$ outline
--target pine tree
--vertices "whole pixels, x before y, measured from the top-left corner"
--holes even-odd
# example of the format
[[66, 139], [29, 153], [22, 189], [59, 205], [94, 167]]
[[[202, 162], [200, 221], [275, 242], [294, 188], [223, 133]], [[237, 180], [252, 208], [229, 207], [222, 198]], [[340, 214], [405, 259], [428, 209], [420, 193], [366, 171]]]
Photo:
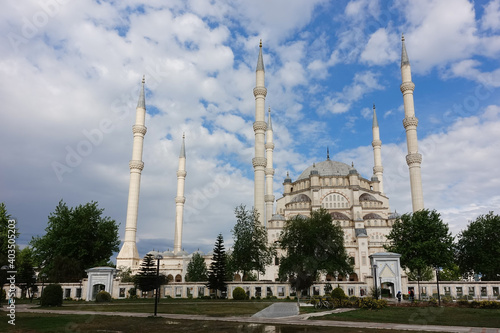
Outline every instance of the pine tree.
[[144, 292], [147, 292], [156, 289], [158, 285], [166, 284], [166, 277], [160, 274], [157, 279], [157, 262], [152, 254], [147, 254], [144, 258], [141, 264], [139, 271], [134, 278], [134, 286]]
[[210, 265], [208, 281], [207, 286], [208, 288], [216, 291], [216, 297], [218, 297], [219, 293], [226, 291], [226, 284], [225, 280], [226, 270], [226, 255], [224, 246], [224, 242], [222, 234], [219, 234], [216, 240], [213, 252], [212, 262]]

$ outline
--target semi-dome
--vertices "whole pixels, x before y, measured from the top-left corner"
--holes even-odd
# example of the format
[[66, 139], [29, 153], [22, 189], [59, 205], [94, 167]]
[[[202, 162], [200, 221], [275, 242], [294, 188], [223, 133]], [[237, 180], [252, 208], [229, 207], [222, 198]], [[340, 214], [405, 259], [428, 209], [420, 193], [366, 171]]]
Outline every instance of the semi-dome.
[[305, 202], [311, 202], [311, 200], [307, 195], [303, 194], [299, 194], [292, 199], [290, 203]]
[[318, 172], [320, 176], [347, 176], [351, 168], [350, 166], [344, 163], [327, 159], [327, 160], [313, 165], [304, 170], [297, 180], [307, 179], [310, 175], [313, 170]]

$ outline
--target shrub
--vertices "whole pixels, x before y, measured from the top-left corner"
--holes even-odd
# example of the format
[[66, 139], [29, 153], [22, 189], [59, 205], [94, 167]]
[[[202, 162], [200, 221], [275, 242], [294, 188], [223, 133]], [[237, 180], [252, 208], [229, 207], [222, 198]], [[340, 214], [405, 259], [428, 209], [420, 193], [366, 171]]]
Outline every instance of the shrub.
[[233, 291], [233, 299], [236, 300], [245, 300], [247, 297], [246, 293], [244, 289], [240, 287], [236, 287]]
[[138, 298], [137, 294], [137, 290], [134, 286], [134, 288], [131, 288], [128, 290], [129, 298], [133, 299], [137, 299]]
[[365, 297], [367, 298], [363, 298], [359, 299], [358, 304], [360, 308], [365, 309], [373, 310], [374, 309], [376, 310], [381, 309], [387, 307], [387, 301], [385, 300], [377, 300], [373, 298], [369, 297]]
[[445, 304], [454, 302], [453, 301], [453, 297], [451, 296], [445, 296], [441, 297], [441, 301]]
[[108, 292], [104, 291], [100, 291], [96, 296], [95, 302], [100, 303], [111, 302], [111, 296]]
[[500, 309], [500, 302], [494, 301], [482, 301], [480, 302], [479, 303], [479, 307], [485, 309]]
[[0, 301], [1, 301], [5, 300], [6, 296], [6, 291], [2, 288], [1, 287]]
[[333, 299], [346, 299], [347, 297], [344, 292], [342, 288], [338, 287], [334, 289], [333, 290], [331, 294], [331, 295]]
[[58, 284], [53, 284], [46, 286], [43, 290], [43, 292], [41, 298], [41, 306], [62, 306], [63, 298], [63, 292], [62, 287]]

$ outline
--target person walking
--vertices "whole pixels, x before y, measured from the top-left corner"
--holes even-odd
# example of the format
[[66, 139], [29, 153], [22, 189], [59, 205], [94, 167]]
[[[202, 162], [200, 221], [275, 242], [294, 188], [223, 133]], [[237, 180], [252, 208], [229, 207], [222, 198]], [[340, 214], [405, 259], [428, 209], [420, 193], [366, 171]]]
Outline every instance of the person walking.
[[401, 302], [401, 300], [402, 296], [401, 291], [398, 291], [397, 295], [396, 296], [398, 300], [398, 306]]

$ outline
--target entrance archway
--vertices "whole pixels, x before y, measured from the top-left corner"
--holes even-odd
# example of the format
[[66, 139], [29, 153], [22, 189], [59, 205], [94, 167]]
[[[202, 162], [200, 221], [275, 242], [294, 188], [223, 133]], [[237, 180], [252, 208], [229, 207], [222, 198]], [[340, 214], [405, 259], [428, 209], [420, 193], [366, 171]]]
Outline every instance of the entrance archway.
[[101, 291], [105, 291], [105, 285], [103, 284], [95, 284], [94, 286], [93, 284], [92, 295], [92, 300], [95, 300], [97, 294]]

